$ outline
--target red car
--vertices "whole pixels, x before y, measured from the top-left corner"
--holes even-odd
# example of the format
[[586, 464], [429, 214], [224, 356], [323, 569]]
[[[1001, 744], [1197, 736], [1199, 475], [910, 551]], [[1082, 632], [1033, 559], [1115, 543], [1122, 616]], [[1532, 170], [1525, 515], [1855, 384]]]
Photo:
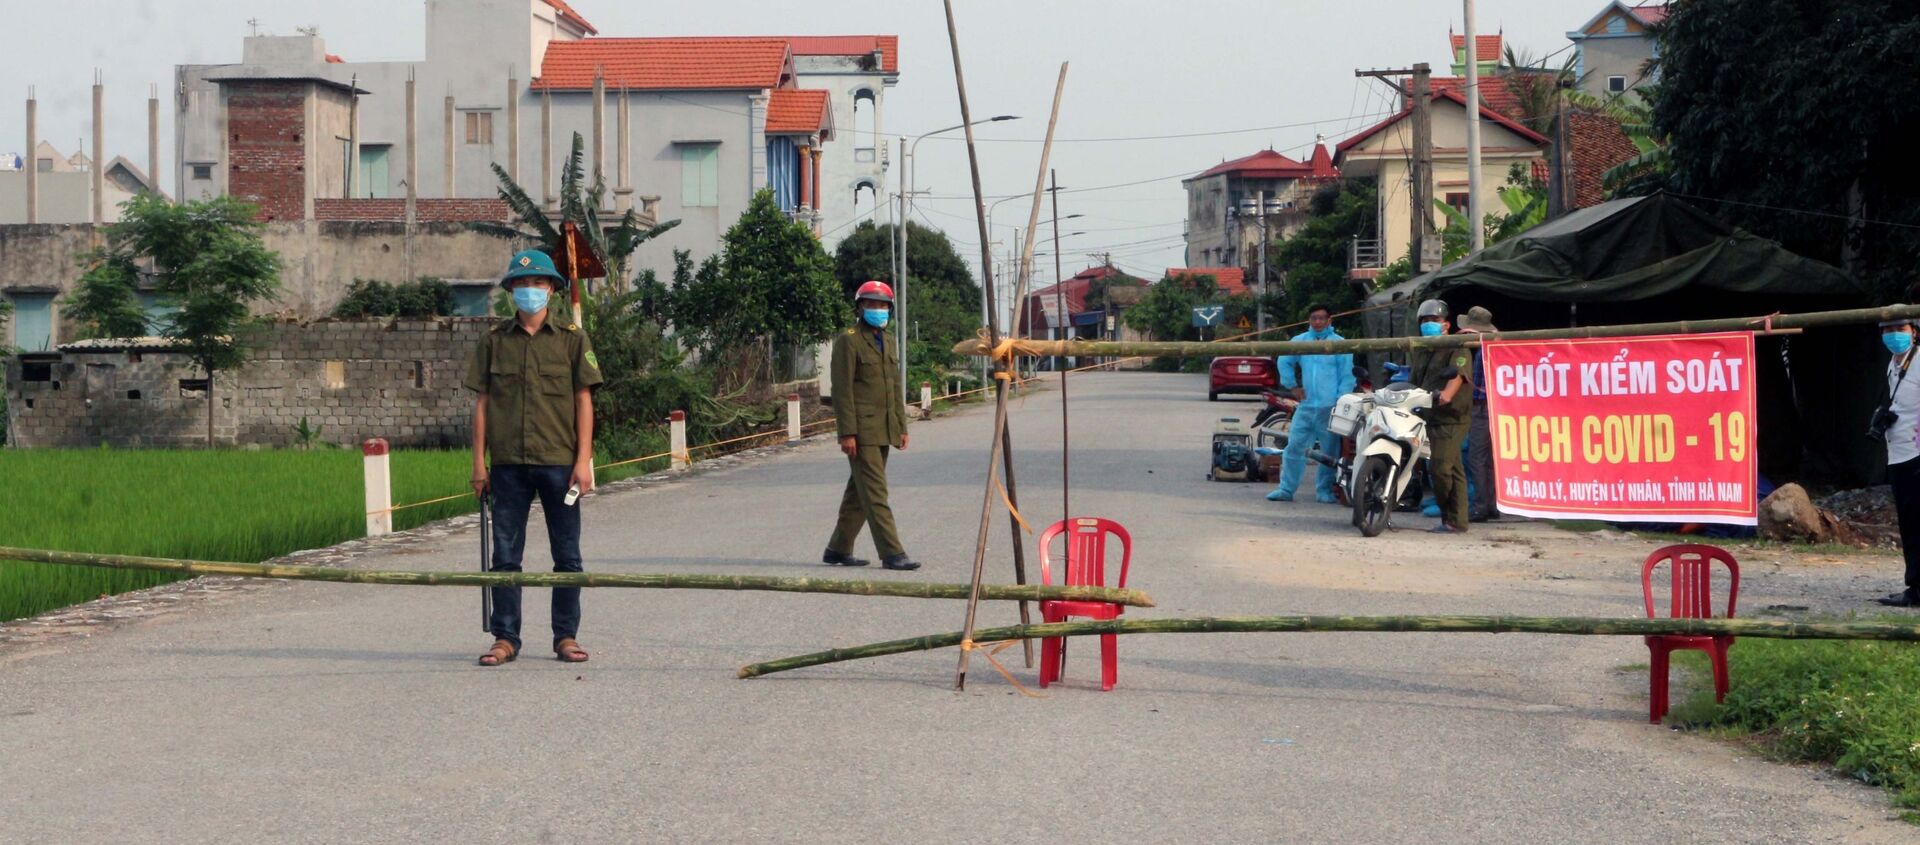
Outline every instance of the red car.
[[1217, 401], [1221, 393], [1258, 393], [1262, 390], [1277, 390], [1277, 372], [1272, 358], [1249, 356], [1225, 356], [1214, 358], [1211, 363], [1209, 381], [1209, 401]]

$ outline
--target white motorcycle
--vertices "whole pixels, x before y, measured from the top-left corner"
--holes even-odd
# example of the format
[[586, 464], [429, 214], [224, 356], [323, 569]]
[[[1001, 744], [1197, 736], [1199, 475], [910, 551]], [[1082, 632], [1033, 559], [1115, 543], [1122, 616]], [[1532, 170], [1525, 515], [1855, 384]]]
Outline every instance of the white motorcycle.
[[1335, 470], [1353, 508], [1352, 523], [1367, 537], [1377, 536], [1390, 526], [1391, 514], [1404, 497], [1423, 460], [1431, 456], [1431, 442], [1426, 433], [1425, 412], [1434, 406], [1432, 393], [1406, 382], [1394, 382], [1377, 391], [1349, 393], [1338, 400], [1330, 416], [1329, 430], [1336, 435], [1354, 439], [1353, 459], [1317, 456], [1317, 460]]

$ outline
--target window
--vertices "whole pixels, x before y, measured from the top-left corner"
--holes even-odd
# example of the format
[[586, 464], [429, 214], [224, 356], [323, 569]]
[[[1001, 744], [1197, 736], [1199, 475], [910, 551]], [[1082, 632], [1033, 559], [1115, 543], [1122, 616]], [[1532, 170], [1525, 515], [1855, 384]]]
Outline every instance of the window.
[[385, 198], [391, 196], [391, 185], [389, 179], [389, 145], [369, 145], [363, 143], [360, 150], [360, 167], [357, 176], [359, 184], [359, 196], [363, 198]]
[[484, 317], [490, 315], [491, 295], [494, 287], [490, 284], [482, 285], [465, 284], [452, 286], [454, 303], [453, 316]]
[[679, 144], [679, 149], [682, 166], [682, 195], [681, 206], [686, 207], [716, 207], [718, 203], [717, 171], [718, 167], [718, 143], [704, 142]]
[[473, 111], [465, 113], [465, 143], [471, 145], [489, 145], [493, 144], [492, 120], [493, 116], [490, 111]]
[[212, 165], [208, 163], [196, 163], [190, 165], [191, 169], [191, 178], [195, 180], [210, 180], [212, 177]]
[[36, 158], [36, 171], [44, 173], [53, 171], [53, 158]]
[[1607, 91], [1611, 93], [1619, 93], [1627, 90], [1626, 77], [1622, 75], [1612, 75], [1607, 77]]
[[14, 307], [14, 314], [11, 320], [13, 335], [13, 346], [28, 352], [51, 351], [54, 345], [54, 321], [53, 317], [54, 293], [15, 293], [8, 295]]
[[1464, 192], [1448, 192], [1445, 196], [1445, 203], [1449, 206], [1463, 213], [1466, 211], [1468, 204], [1468, 194]]

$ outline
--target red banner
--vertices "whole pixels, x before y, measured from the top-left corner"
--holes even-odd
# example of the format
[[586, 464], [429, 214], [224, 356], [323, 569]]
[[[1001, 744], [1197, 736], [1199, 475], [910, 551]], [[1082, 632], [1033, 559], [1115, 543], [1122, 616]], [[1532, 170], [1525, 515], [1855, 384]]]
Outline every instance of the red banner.
[[1752, 525], [1757, 523], [1754, 343], [1751, 332], [1573, 340], [1489, 342], [1481, 348], [1501, 512], [1537, 518]]

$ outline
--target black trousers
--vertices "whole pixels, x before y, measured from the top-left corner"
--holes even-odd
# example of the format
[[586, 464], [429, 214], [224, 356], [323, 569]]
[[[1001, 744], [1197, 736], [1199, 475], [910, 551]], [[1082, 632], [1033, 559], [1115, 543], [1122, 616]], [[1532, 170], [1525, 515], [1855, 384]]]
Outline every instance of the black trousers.
[[1483, 398], [1477, 402], [1472, 413], [1468, 443], [1468, 458], [1466, 471], [1472, 489], [1469, 510], [1470, 519], [1491, 519], [1497, 515], [1493, 446], [1487, 409]]
[[1905, 584], [1910, 589], [1920, 589], [1920, 457], [1887, 467], [1897, 514], [1905, 564]]

